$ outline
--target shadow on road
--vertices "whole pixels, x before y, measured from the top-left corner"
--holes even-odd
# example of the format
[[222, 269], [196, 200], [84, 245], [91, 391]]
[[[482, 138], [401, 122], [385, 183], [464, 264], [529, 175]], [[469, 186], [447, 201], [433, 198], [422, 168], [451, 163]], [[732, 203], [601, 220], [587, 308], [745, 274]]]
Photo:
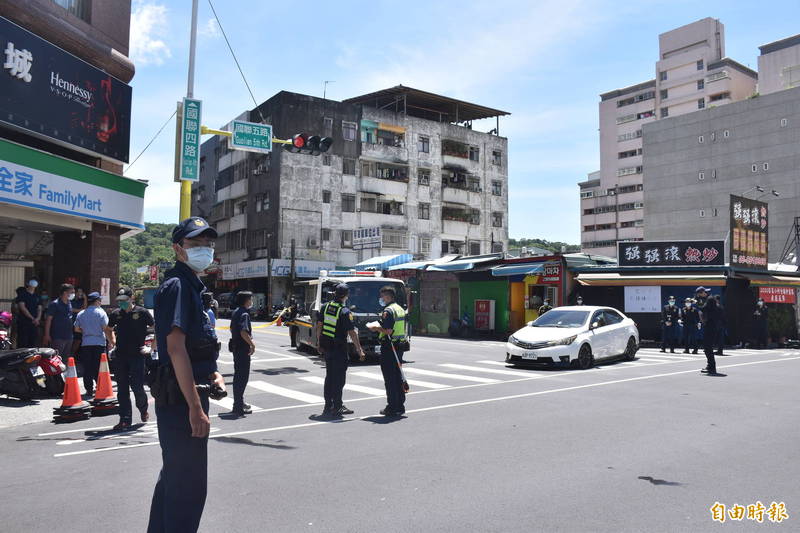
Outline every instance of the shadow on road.
[[397, 416], [373, 416], [364, 418], [361, 420], [375, 424], [385, 425], [400, 421], [407, 418], [405, 415], [401, 415]]
[[254, 369], [255, 372], [261, 373], [267, 375], [278, 375], [285, 374], [304, 373], [308, 373], [309, 370], [297, 368], [298, 367], [283, 367], [281, 368], [259, 369]]
[[29, 406], [34, 405], [38, 405], [40, 402], [37, 400], [21, 400], [14, 398], [9, 397], [7, 398], [0, 398], [0, 407], [8, 407], [17, 408]]
[[648, 481], [653, 485], [676, 486], [682, 486], [685, 484], [678, 482], [668, 481], [660, 479], [656, 479], [650, 476], [638, 476], [638, 479]]
[[[252, 446], [274, 448], [272, 449], [289, 450], [296, 449], [296, 447], [283, 444], [274, 444], [267, 442], [258, 442], [242, 437], [226, 437], [218, 437], [211, 439], [219, 442], [237, 444], [242, 444]], [[279, 443], [284, 441], [275, 441]]]

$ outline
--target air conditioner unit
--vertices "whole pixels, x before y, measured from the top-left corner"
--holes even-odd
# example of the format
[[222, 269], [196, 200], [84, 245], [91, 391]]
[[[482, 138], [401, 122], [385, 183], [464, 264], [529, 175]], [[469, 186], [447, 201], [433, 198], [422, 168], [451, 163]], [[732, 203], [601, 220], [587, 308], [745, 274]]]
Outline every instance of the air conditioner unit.
[[309, 238], [307, 242], [307, 247], [312, 248], [314, 248], [318, 246], [317, 243], [317, 239], [315, 238]]
[[253, 174], [256, 175], [264, 174], [268, 171], [266, 165], [259, 165], [253, 170]]

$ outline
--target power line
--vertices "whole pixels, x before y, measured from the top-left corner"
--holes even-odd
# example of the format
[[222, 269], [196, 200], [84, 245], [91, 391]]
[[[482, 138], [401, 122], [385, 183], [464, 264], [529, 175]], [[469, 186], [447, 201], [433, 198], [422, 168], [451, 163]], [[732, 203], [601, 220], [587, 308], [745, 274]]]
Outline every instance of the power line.
[[219, 26], [222, 34], [231, 54], [240, 73], [246, 87], [260, 116], [262, 123], [267, 123], [263, 115], [254, 96], [250, 86], [247, 81], [239, 62], [234, 52], [214, 7], [212, 0], [208, 0], [209, 6], [210, 6], [217, 23]]
[[125, 173], [129, 172], [131, 168], [151, 145], [156, 139], [167, 125], [177, 113], [177, 108], [165, 122], [158, 131], [137, 156], [128, 166], [128, 167], [125, 171]]

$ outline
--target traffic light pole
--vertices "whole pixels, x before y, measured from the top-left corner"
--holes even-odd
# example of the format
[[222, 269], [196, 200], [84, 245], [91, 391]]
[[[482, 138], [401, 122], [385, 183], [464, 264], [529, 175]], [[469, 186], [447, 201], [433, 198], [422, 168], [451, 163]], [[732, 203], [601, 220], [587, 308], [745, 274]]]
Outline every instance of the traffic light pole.
[[[193, 98], [196, 47], [197, 29], [198, 0], [192, 0], [192, 8], [191, 25], [189, 62], [186, 98]], [[181, 180], [179, 221], [191, 217], [191, 181], [187, 180]], [[176, 150], [180, 150], [180, 144]]]

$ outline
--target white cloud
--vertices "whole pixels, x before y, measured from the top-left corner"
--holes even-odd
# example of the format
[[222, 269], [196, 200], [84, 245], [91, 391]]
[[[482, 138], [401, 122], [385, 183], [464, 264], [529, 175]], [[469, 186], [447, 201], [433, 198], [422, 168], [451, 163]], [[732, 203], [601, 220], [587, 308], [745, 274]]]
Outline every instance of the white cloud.
[[198, 34], [202, 37], [213, 39], [215, 39], [221, 36], [220, 28], [214, 18], [207, 19], [206, 25], [201, 25], [198, 29]]
[[159, 4], [146, 2], [142, 0], [136, 0], [131, 16], [130, 37], [130, 57], [137, 67], [151, 64], [160, 65], [167, 59], [171, 58], [171, 51], [163, 38], [167, 35], [168, 30], [167, 15], [168, 11], [166, 6]]

